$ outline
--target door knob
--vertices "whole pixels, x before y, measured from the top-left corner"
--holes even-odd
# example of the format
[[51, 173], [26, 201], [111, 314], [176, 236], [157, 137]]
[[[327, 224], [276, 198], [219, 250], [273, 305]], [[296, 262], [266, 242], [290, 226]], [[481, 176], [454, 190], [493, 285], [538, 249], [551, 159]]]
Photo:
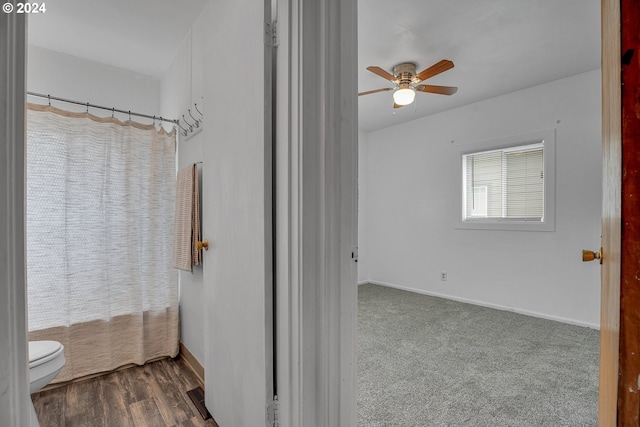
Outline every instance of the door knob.
[[582, 258], [583, 262], [594, 261], [592, 260], [598, 259], [601, 265], [602, 263], [602, 248], [600, 248], [600, 250], [596, 252], [587, 250], [582, 250]]
[[208, 252], [209, 244], [208, 240], [204, 239], [206, 240], [196, 242], [198, 250], [202, 250], [203, 249]]

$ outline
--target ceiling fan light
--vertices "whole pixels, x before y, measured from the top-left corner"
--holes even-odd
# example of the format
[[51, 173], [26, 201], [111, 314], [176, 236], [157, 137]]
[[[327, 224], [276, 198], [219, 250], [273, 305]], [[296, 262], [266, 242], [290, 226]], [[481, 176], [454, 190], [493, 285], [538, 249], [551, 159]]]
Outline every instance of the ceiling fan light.
[[410, 104], [414, 101], [415, 95], [415, 91], [410, 88], [404, 88], [398, 90], [394, 92], [393, 97], [395, 103], [399, 105], [406, 105]]

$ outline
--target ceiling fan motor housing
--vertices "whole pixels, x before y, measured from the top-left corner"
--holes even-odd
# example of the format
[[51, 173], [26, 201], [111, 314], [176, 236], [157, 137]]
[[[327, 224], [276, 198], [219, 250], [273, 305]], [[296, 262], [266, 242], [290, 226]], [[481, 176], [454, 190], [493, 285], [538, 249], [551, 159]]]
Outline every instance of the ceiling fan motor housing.
[[398, 86], [401, 88], [408, 88], [412, 83], [416, 83], [419, 81], [416, 77], [416, 63], [403, 63], [396, 65], [393, 69], [394, 78], [398, 79]]

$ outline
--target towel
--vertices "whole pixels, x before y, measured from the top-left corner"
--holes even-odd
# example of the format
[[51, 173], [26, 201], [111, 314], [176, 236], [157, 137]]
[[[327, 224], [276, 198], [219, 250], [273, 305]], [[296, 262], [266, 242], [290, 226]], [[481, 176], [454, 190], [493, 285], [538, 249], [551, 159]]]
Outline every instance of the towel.
[[173, 257], [174, 267], [186, 271], [193, 271], [193, 266], [201, 265], [202, 259], [201, 251], [197, 247], [197, 242], [201, 240], [200, 227], [199, 200], [198, 175], [198, 169], [196, 164], [180, 169], [177, 176], [176, 199], [174, 234], [174, 246]]
[[192, 266], [196, 266], [202, 264], [202, 250], [197, 247], [198, 242], [202, 241], [201, 231], [200, 210], [199, 202], [200, 198], [198, 176], [198, 168], [195, 163], [193, 166], [193, 202], [192, 225]]

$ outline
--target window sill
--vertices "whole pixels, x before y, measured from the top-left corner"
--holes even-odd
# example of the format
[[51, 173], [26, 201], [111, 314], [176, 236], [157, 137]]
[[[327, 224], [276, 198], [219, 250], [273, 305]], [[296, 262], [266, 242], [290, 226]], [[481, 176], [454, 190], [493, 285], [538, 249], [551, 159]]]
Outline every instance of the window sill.
[[521, 221], [459, 221], [454, 228], [458, 229], [479, 230], [515, 231], [527, 231], [550, 232], [555, 231], [555, 225], [547, 222]]

